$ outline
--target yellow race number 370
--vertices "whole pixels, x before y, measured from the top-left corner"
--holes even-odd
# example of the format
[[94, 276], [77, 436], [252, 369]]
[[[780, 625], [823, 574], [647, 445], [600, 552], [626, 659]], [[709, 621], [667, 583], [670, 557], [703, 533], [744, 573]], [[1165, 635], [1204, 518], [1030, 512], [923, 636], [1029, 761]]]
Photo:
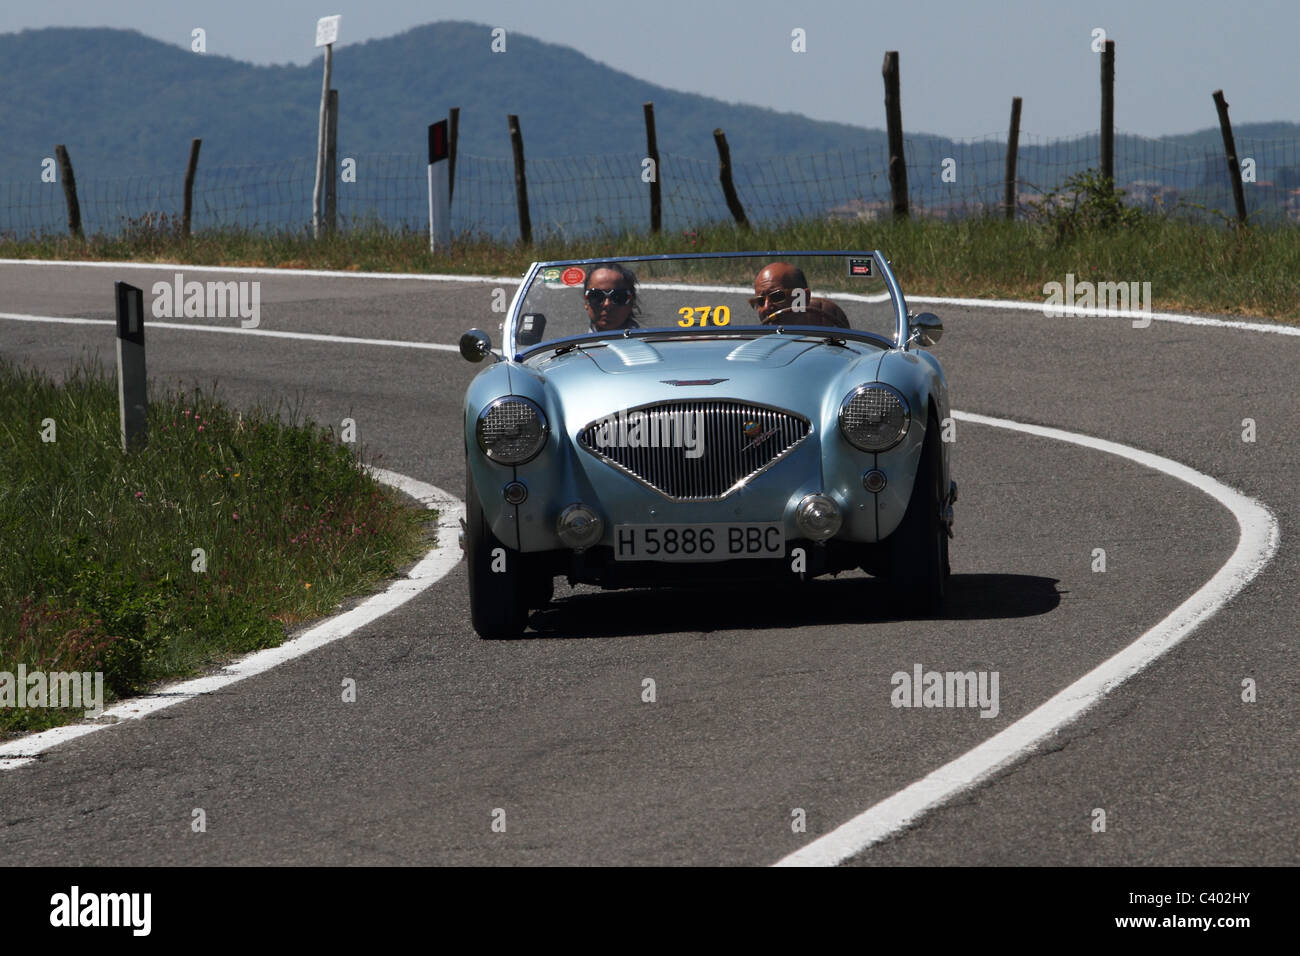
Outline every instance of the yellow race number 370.
[[677, 311], [684, 317], [677, 322], [680, 327], [687, 328], [695, 326], [704, 327], [711, 324], [715, 326], [725, 326], [729, 324], [731, 316], [729, 307], [724, 305], [712, 307], [682, 307]]

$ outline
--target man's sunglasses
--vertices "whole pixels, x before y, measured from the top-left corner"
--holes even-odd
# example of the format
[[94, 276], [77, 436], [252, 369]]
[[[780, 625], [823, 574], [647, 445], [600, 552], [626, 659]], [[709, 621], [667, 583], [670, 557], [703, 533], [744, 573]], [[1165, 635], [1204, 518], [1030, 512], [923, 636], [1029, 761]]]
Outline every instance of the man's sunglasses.
[[783, 289], [775, 289], [763, 294], [757, 295], [749, 298], [748, 302], [751, 307], [756, 310], [766, 301], [770, 302], [773, 305], [779, 306], [790, 298], [790, 294], [789, 290]]
[[606, 298], [618, 307], [628, 304], [632, 300], [634, 293], [629, 289], [608, 289], [590, 288], [585, 291], [584, 295], [587, 301], [593, 306], [600, 306]]

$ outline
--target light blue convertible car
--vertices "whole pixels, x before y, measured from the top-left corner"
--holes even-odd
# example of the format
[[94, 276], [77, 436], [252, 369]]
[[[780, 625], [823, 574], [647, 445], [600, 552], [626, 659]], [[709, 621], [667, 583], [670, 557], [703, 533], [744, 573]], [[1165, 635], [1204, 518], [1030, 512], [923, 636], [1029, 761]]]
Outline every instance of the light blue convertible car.
[[526, 629], [529, 612], [550, 603], [555, 576], [607, 588], [713, 584], [724, 581], [797, 580], [854, 569], [890, 577], [907, 608], [926, 613], [941, 605], [949, 572], [948, 548], [957, 489], [950, 475], [949, 400], [941, 364], [928, 352], [943, 332], [937, 316], [910, 314], [888, 262], [879, 251], [775, 251], [543, 262], [530, 266], [505, 317], [500, 355], [480, 329], [464, 333], [459, 348], [469, 361], [490, 361], [467, 389], [464, 416], [467, 476], [462, 546], [466, 552], [473, 628], [484, 638], [516, 637]]

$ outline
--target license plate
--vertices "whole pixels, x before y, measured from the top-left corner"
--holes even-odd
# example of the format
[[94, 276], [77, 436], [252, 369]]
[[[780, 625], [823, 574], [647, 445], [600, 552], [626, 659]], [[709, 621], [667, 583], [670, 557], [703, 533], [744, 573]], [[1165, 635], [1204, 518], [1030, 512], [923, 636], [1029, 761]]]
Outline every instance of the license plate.
[[703, 562], [750, 558], [780, 558], [785, 556], [784, 530], [780, 522], [763, 523], [654, 525], [615, 525], [615, 559], [624, 561], [637, 560], [675, 562]]

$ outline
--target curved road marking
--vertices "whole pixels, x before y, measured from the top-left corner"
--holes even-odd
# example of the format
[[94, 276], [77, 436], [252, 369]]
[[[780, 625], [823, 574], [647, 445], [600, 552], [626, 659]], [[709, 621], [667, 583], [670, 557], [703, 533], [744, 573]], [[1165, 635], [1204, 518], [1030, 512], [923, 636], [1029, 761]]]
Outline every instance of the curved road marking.
[[[293, 332], [223, 326], [213, 326], [168, 322], [150, 321], [146, 324], [149, 329], [164, 329], [226, 333], [325, 342], [335, 344], [354, 344], [411, 348], [438, 351], [459, 352], [459, 346], [404, 340], [374, 339], [315, 333]], [[56, 317], [0, 312], [1, 320], [70, 324], [116, 326], [115, 320], [96, 319], [75, 317]]]
[[[1185, 465], [1126, 445], [1062, 430], [953, 410], [956, 419], [1068, 442], [1123, 457], [1175, 477], [1212, 496], [1232, 512], [1241, 530], [1237, 548], [1218, 572], [1187, 600], [1137, 640], [995, 736], [775, 864], [779, 866], [834, 865], [889, 836], [952, 797], [979, 784], [1026, 754], [1040, 742], [1076, 719], [1108, 693], [1182, 641], [1254, 579], [1276, 552], [1280, 533], [1276, 518], [1261, 503]], [[443, 551], [439, 570], [422, 584], [410, 589], [402, 579], [351, 612], [328, 620], [280, 648], [257, 653], [225, 669], [230, 672], [266, 654], [268, 663], [251, 671], [200, 679], [162, 689], [157, 696], [174, 693], [174, 699], [141, 698], [121, 704], [104, 713], [127, 720], [247, 677], [344, 636], [414, 596], [444, 576], [460, 558]], [[153, 327], [253, 333], [288, 338], [453, 350], [457, 347], [387, 340], [348, 339], [335, 336], [153, 322]], [[22, 765], [34, 759], [27, 751], [11, 749], [49, 737], [49, 747], [101, 728], [102, 724], [53, 729], [0, 747], [0, 770]], [[1191, 324], [1300, 335], [1300, 328], [1244, 323], [1167, 313], [1151, 313], [1154, 318]], [[442, 516], [462, 515], [464, 505], [432, 486], [376, 469], [376, 475], [405, 490], [426, 488], [451, 505]], [[1041, 309], [1040, 304], [916, 296], [913, 301], [1002, 308]], [[110, 320], [55, 318], [0, 312], [0, 318], [31, 321], [113, 324]], [[365, 277], [421, 278], [433, 281], [502, 281], [488, 277], [399, 275], [376, 273]], [[375, 603], [370, 614], [343, 629], [335, 625]], [[410, 577], [444, 550], [445, 543], [421, 561]], [[245, 271], [286, 274], [274, 269], [234, 270], [206, 267], [206, 271]], [[0, 264], [66, 264], [23, 260], [0, 260]], [[360, 273], [298, 272], [302, 275], [356, 276]], [[87, 265], [159, 268], [140, 264], [83, 263]], [[311, 638], [311, 643], [292, 653], [276, 654]], [[1066, 314], [1087, 314], [1084, 310], [1070, 309]]]
[[1037, 744], [1078, 718], [1104, 696], [1184, 640], [1246, 586], [1276, 553], [1280, 531], [1275, 517], [1262, 504], [1204, 474], [1170, 459], [1114, 442], [1052, 428], [954, 411], [953, 418], [1075, 444], [1116, 455], [1172, 476], [1208, 494], [1232, 512], [1241, 530], [1236, 549], [1215, 575], [1170, 614], [1128, 646], [993, 737], [778, 862], [777, 866], [833, 866], [908, 826], [925, 813], [985, 781], [1004, 768], [1028, 754]]
[[[234, 273], [325, 278], [356, 278], [445, 282], [492, 283], [516, 283], [523, 277], [440, 274], [364, 272], [283, 269], [264, 267], [239, 267], [207, 266], [167, 263], [21, 259], [0, 259], [0, 265], [74, 266], [78, 267], [157, 270], [177, 269], [196, 272]], [[1155, 320], [1207, 327], [1217, 327], [1295, 336], [1300, 336], [1300, 326], [1238, 321], [1184, 313], [1089, 309], [1062, 305], [1061, 310], [1066, 316], [1132, 318], [1151, 318]], [[916, 303], [1043, 312], [1046, 303], [1018, 300], [1000, 300], [916, 295], [903, 298]]]
[[138, 719], [181, 702], [216, 691], [253, 676], [347, 636], [416, 596], [444, 577], [461, 560], [456, 538], [464, 508], [459, 500], [434, 486], [385, 469], [369, 468], [375, 478], [418, 499], [429, 508], [439, 508], [438, 543], [405, 575], [352, 609], [329, 618], [279, 646], [252, 653], [223, 668], [219, 673], [165, 686], [152, 693], [131, 698], [104, 710], [103, 723], [79, 723], [32, 734], [0, 745], [0, 770], [14, 769], [31, 763], [51, 748], [127, 720]]

